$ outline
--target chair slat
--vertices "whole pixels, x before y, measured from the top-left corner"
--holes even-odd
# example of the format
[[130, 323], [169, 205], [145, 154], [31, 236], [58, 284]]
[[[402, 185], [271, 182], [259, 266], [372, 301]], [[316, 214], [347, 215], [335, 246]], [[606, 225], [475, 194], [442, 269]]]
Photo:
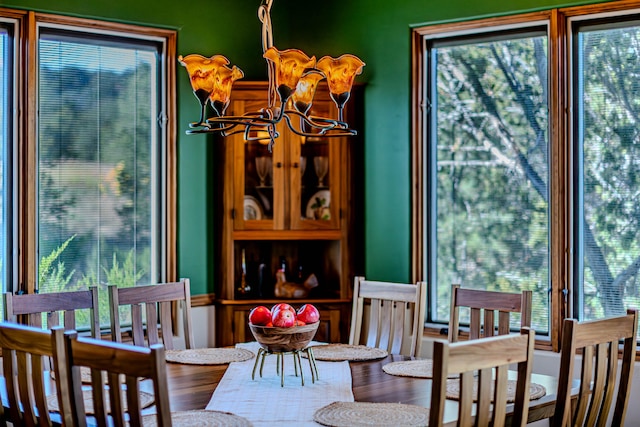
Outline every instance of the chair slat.
[[[38, 393], [33, 394], [34, 403], [37, 410], [38, 418], [34, 412], [33, 414], [33, 418], [38, 420], [38, 424], [44, 426], [51, 425], [51, 422], [46, 401], [45, 393]], [[31, 363], [30, 372], [32, 377], [31, 381], [34, 386], [44, 389], [44, 384], [43, 357], [39, 355], [31, 355]]]
[[494, 323], [495, 316], [495, 312], [492, 310], [484, 310], [484, 325], [483, 327], [484, 337], [490, 337], [495, 335], [495, 321]]
[[604, 396], [606, 384], [608, 378], [607, 373], [608, 364], [607, 349], [610, 343], [604, 343], [595, 345], [594, 378], [592, 384], [591, 402], [586, 418], [587, 425], [596, 425], [596, 422], [601, 409], [600, 406]]
[[[100, 427], [108, 425], [109, 420], [105, 397], [107, 392], [104, 386], [104, 377], [101, 370], [92, 367], [91, 370], [93, 403], [94, 407], [94, 413], [98, 421]], [[76, 388], [73, 388], [74, 394], [79, 397], [80, 401], [76, 400], [77, 404], [76, 409], [80, 413], [80, 408], [84, 408], [83, 397], [82, 393], [79, 393]], [[79, 374], [79, 367], [74, 366], [70, 360], [70, 369], [77, 369]], [[79, 418], [84, 418], [81, 413]], [[112, 376], [111, 381], [115, 380]]]
[[476, 339], [480, 338], [481, 334], [481, 310], [477, 308], [471, 308], [470, 317], [470, 328], [469, 339]]
[[155, 344], [159, 343], [159, 335], [158, 330], [156, 326], [159, 322], [157, 306], [157, 302], [149, 302], [145, 304], [146, 310], [146, 320], [148, 325], [147, 330], [148, 342], [149, 346]]
[[131, 305], [131, 313], [132, 329], [133, 341], [134, 345], [141, 346], [145, 346], [144, 327], [144, 320], [142, 314], [142, 308], [141, 304], [137, 303]]
[[59, 313], [54, 311], [52, 312], [47, 312], [46, 315], [47, 323], [47, 327], [53, 327], [58, 326], [60, 325], [59, 318]]
[[[160, 302], [159, 305], [159, 315], [160, 319], [161, 331], [171, 331], [173, 326], [173, 322], [171, 310], [171, 302]], [[167, 334], [163, 333], [162, 336], [166, 348], [174, 348], [173, 337], [173, 333]], [[186, 348], [191, 348], [190, 343]]]
[[[495, 384], [493, 396], [493, 401], [498, 403], [494, 404], [493, 408], [492, 421], [494, 427], [500, 427], [505, 425], [506, 415], [507, 389], [507, 368], [503, 366], [501, 367], [496, 367]], [[526, 379], [520, 378], [520, 384], [524, 383]], [[528, 400], [528, 392], [527, 395], [520, 398]], [[514, 425], [520, 425], [520, 422], [515, 422]]]
[[142, 425], [142, 408], [140, 402], [140, 390], [139, 383], [138, 379], [127, 375], [126, 382], [126, 386], [128, 390], [134, 391], [126, 393], [127, 401], [127, 410], [129, 413], [129, 423], [131, 427], [139, 426]]
[[458, 415], [458, 425], [471, 425], [471, 413], [474, 402], [473, 397], [473, 383], [476, 377], [467, 372], [461, 374], [460, 379], [460, 389]]
[[[492, 399], [493, 368], [486, 368], [479, 371], [477, 378], [478, 380], [478, 397], [476, 405], [476, 409], [477, 425], [489, 425], [491, 411], [490, 410]], [[463, 375], [473, 376], [473, 373], [466, 373]]]
[[[34, 403], [31, 398], [30, 388], [30, 384], [33, 380], [33, 376], [28, 356], [31, 356], [25, 351], [16, 351], [16, 372], [18, 384], [18, 390], [19, 400], [15, 402], [16, 407], [22, 406], [22, 421], [25, 425], [30, 426], [36, 425], [36, 418], [33, 405]], [[38, 354], [33, 356], [38, 359]]]
[[63, 318], [64, 326], [66, 330], [75, 330], [76, 328], [76, 318], [75, 311], [73, 308], [72, 310], [68, 310], [63, 312]]
[[[392, 336], [390, 346], [389, 344], [390, 353], [395, 354], [400, 354], [402, 350], [402, 345], [405, 334], [405, 321], [409, 308], [407, 303], [403, 302], [393, 302], [389, 304], [393, 307], [393, 315], [391, 325], [391, 334]], [[410, 331], [409, 333], [405, 335], [410, 335]]]
[[[510, 323], [511, 317], [509, 312], [501, 311], [500, 311], [498, 317], [499, 315], [498, 326], [498, 335], [505, 335], [510, 333]], [[521, 322], [521, 325], [525, 324]]]
[[607, 361], [604, 374], [606, 375], [604, 394], [601, 405], [602, 410], [598, 418], [598, 425], [604, 425], [608, 417], [615, 390], [616, 380], [618, 373], [618, 358], [617, 356], [618, 352], [617, 343], [609, 343], [605, 349], [605, 356]]
[[382, 315], [382, 311], [378, 300], [371, 300], [370, 310], [369, 321], [374, 324], [370, 326], [368, 332], [366, 341], [366, 345], [370, 347], [377, 347], [379, 344], [379, 327], [378, 322]]
[[377, 304], [380, 308], [380, 311], [378, 315], [378, 328], [376, 333], [377, 337], [377, 341], [375, 347], [390, 349], [391, 345], [392, 324], [394, 321], [394, 304], [387, 300], [377, 300]]
[[588, 378], [588, 380], [581, 383], [581, 390], [578, 398], [578, 402], [576, 408], [576, 413], [574, 417], [574, 422], [583, 424], [585, 419], [590, 402], [593, 403], [590, 399], [591, 391], [591, 383], [593, 376], [593, 346], [588, 346], [583, 349], [583, 358], [581, 368], [581, 378]]

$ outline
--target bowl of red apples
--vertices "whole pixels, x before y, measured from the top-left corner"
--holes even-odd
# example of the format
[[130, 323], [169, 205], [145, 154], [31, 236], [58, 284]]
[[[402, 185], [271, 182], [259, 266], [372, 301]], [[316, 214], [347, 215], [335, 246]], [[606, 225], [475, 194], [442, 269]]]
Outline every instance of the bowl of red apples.
[[250, 311], [249, 318], [249, 327], [254, 337], [263, 349], [272, 353], [280, 353], [297, 351], [305, 349], [316, 334], [319, 324], [319, 312], [316, 307], [311, 304], [304, 304], [297, 310], [287, 303], [278, 303], [269, 309], [265, 306], [257, 306]]

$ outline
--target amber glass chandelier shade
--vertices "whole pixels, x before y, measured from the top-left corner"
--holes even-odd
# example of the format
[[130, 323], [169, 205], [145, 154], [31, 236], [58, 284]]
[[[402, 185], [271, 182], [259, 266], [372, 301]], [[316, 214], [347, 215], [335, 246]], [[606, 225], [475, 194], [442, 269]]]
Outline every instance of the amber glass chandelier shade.
[[213, 89], [209, 97], [210, 102], [218, 116], [223, 116], [230, 101], [232, 87], [234, 82], [244, 76], [244, 74], [238, 67], [234, 66], [231, 68], [224, 66], [218, 68], [215, 76]]
[[273, 64], [275, 71], [275, 84], [281, 98], [282, 104], [286, 102], [295, 90], [300, 79], [305, 72], [314, 68], [316, 64], [316, 60], [315, 56], [309, 57], [303, 52], [297, 49], [288, 49], [281, 52], [273, 46], [266, 50], [263, 56], [265, 59]]
[[209, 92], [213, 89], [214, 81], [214, 76], [218, 68], [226, 66], [231, 62], [223, 55], [215, 55], [209, 58], [203, 56], [198, 54], [191, 54], [184, 57], [180, 55], [178, 58], [179, 63], [185, 67], [189, 76], [192, 88], [194, 92], [200, 90], [205, 90]]
[[356, 56], [349, 54], [344, 54], [337, 58], [333, 58], [329, 56], [322, 57], [317, 63], [316, 68], [326, 75], [327, 82], [332, 98], [340, 110], [348, 99], [353, 85], [355, 76], [361, 74], [365, 63]]
[[178, 58], [178, 62], [186, 68], [194, 94], [199, 101], [201, 109], [200, 120], [195, 123], [191, 123], [192, 127], [202, 124], [204, 120], [206, 105], [210, 95], [213, 90], [215, 69], [219, 67], [229, 64], [228, 59], [221, 55], [215, 55], [209, 58], [203, 56], [198, 54], [191, 54], [184, 57], [181, 54]]
[[298, 82], [296, 89], [291, 99], [295, 108], [302, 114], [306, 115], [311, 107], [318, 83], [320, 81], [324, 79], [324, 75], [317, 71], [312, 71], [303, 75]]

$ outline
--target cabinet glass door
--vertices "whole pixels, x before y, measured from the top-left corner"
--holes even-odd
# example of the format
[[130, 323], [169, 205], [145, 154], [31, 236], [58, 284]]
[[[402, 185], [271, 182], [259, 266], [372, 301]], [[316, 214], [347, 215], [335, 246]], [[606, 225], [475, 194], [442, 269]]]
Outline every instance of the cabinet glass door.
[[273, 192], [273, 156], [268, 152], [267, 145], [270, 140], [266, 139], [263, 144], [263, 140], [244, 142], [244, 221], [273, 219], [273, 213], [274, 209], [273, 202], [274, 197]]
[[[243, 135], [235, 137], [234, 162], [236, 166], [233, 178], [236, 191], [236, 206], [241, 213], [235, 217], [235, 229], [258, 229], [262, 230], [273, 229], [282, 229], [284, 220], [281, 199], [283, 195], [282, 147], [278, 147], [279, 137], [272, 153], [268, 151], [269, 136], [263, 139], [244, 141]], [[254, 132], [250, 136], [259, 138], [260, 134]]]
[[[305, 137], [296, 136], [292, 140], [290, 153], [292, 168], [290, 185], [291, 189], [291, 229], [339, 229], [340, 187], [340, 157], [343, 138], [329, 138], [321, 136]], [[325, 111], [331, 104], [322, 102], [312, 110], [312, 115], [326, 115], [331, 113]]]

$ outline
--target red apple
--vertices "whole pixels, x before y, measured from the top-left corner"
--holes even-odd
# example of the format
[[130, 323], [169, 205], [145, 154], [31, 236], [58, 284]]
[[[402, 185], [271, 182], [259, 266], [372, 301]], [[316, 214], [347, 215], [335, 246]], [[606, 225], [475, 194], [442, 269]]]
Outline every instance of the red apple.
[[265, 306], [257, 306], [250, 311], [249, 316], [249, 323], [256, 325], [265, 326], [272, 321], [271, 311]]
[[302, 321], [308, 324], [314, 323], [319, 321], [320, 316], [319, 312], [317, 308], [311, 304], [305, 304], [301, 307], [300, 307], [297, 313], [297, 319]]
[[272, 317], [273, 326], [278, 327], [290, 327], [295, 326], [296, 320], [296, 314], [294, 310], [284, 309], [279, 309], [281, 310], [276, 310]]
[[273, 305], [270, 311], [272, 316], [274, 315], [276, 311], [283, 309], [290, 310], [295, 312], [295, 309], [290, 305], [286, 303], [280, 303]]

